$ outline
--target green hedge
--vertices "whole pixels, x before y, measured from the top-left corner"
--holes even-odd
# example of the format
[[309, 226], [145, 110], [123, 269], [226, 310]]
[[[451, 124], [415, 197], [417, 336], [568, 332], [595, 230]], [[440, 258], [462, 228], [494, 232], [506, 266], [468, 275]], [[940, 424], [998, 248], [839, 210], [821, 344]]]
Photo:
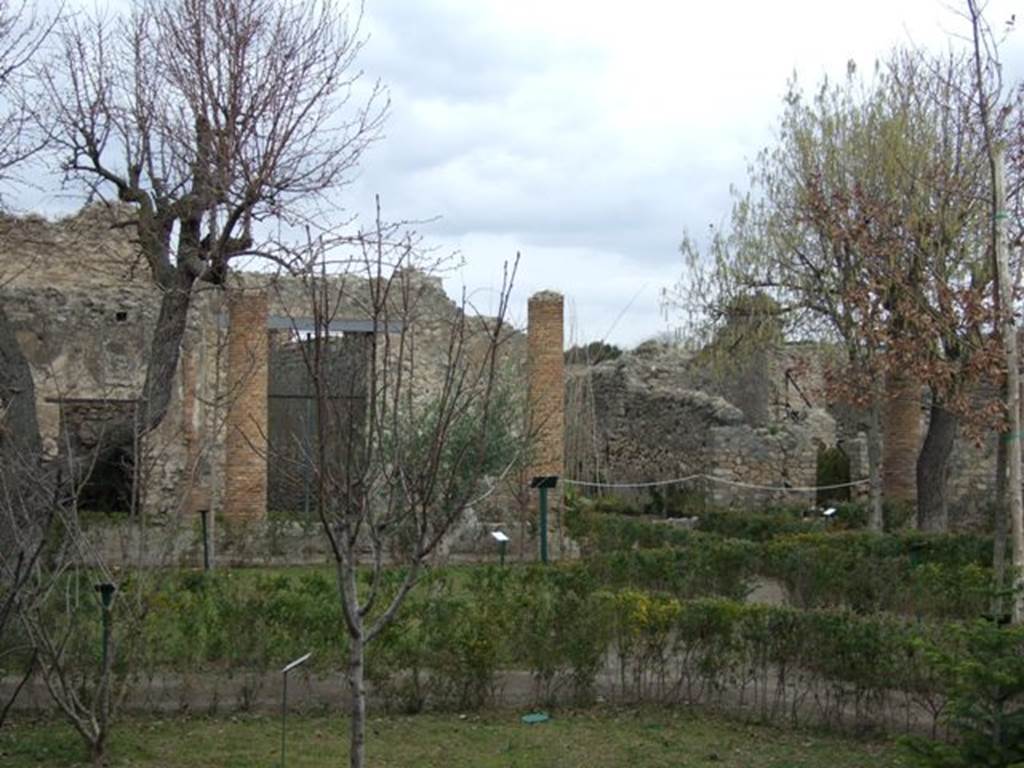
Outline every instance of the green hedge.
[[[882, 534], [859, 530], [814, 531], [783, 534], [780, 527], [767, 536], [727, 537], [706, 531], [681, 528], [674, 524], [591, 512], [574, 514], [571, 529], [603, 583], [671, 593], [680, 598], [714, 595], [736, 599], [744, 597], [759, 576], [780, 581], [793, 605], [803, 608], [847, 608], [860, 613], [891, 612], [920, 617], [969, 619], [985, 615], [990, 607], [994, 585], [991, 570], [991, 541], [977, 536], [907, 532]], [[789, 518], [792, 524], [804, 525], [798, 518]]]
[[758, 570], [758, 551], [756, 545], [745, 541], [703, 537], [693, 537], [679, 545], [669, 548], [645, 549], [596, 555], [570, 567], [586, 572], [595, 583], [607, 588], [633, 588], [645, 591], [666, 592], [682, 600], [704, 596], [721, 596], [739, 600], [744, 599], [752, 589]]
[[[1005, 631], [985, 622], [939, 622], [829, 608], [809, 609], [749, 604], [720, 597], [688, 597], [726, 576], [725, 562], [745, 567], [753, 542], [726, 542], [731, 549], [708, 558], [718, 564], [698, 581], [683, 572], [688, 564], [679, 552], [667, 549], [610, 555], [590, 562], [546, 567], [481, 567], [432, 571], [411, 597], [394, 624], [368, 647], [368, 677], [389, 707], [411, 712], [427, 706], [469, 708], [487, 705], [498, 697], [501, 670], [525, 670], [533, 678], [537, 702], [584, 701], [593, 697], [599, 678], [610, 680], [617, 701], [650, 700], [730, 707], [759, 719], [863, 728], [898, 719], [911, 723], [939, 717], [948, 696], [985, 696], [981, 684], [963, 693], [973, 670], [989, 670], [1002, 676], [992, 695], [1024, 685], [1024, 627]], [[335, 585], [326, 572], [256, 577], [226, 573], [169, 577], [154, 593], [142, 597], [148, 605], [137, 670], [248, 672], [272, 670], [300, 654], [312, 650], [314, 668], [334, 671], [344, 667], [345, 639]], [[75, 618], [84, 630], [75, 645], [83, 677], [94, 671], [98, 610], [85, 600]], [[1014, 717], [1020, 702], [1010, 699], [999, 704]], [[126, 637], [115, 609], [115, 638]], [[735, 582], [720, 588], [738, 590]]]

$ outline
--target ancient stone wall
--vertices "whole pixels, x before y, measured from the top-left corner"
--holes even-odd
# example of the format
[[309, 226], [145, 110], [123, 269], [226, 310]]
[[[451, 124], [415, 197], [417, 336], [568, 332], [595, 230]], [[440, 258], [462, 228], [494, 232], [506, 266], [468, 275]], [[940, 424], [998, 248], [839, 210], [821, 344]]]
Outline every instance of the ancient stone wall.
[[701, 371], [692, 371], [694, 357], [674, 348], [649, 348], [594, 366], [572, 368], [567, 386], [570, 454], [566, 462], [576, 478], [622, 484], [636, 484], [702, 475], [678, 486], [689, 493], [697, 493], [714, 504], [813, 503], [814, 494], [780, 489], [815, 485], [818, 447], [835, 442], [834, 421], [821, 409], [807, 409], [798, 420], [755, 427], [745, 412], [723, 397], [679, 386], [679, 381], [701, 381]]
[[[856, 412], [827, 403], [824, 382], [826, 350], [808, 344], [767, 347], [742, 365], [712, 370], [693, 354], [652, 344], [588, 370], [574, 369], [565, 377], [564, 404], [571, 416], [564, 435], [568, 449], [563, 461], [556, 442], [562, 376], [561, 299], [542, 294], [530, 302], [533, 315], [545, 318], [528, 346], [522, 333], [503, 334], [503, 364], [520, 371], [525, 363], [544, 374], [546, 399], [535, 399], [538, 426], [549, 430], [529, 474], [557, 474], [573, 478], [638, 482], [697, 473], [710, 474], [723, 481], [705, 489], [713, 500], [754, 503], [779, 497], [732, 483], [777, 486], [813, 484], [813, 457], [821, 446], [840, 445], [850, 458], [853, 478], [866, 476], [864, 439]], [[59, 451], [66, 419], [82, 402], [129, 403], [139, 396], [145, 374], [145, 355], [160, 299], [125, 229], [115, 226], [121, 211], [92, 208], [61, 222], [0, 217], [0, 294], [34, 374], [41, 428], [48, 451]], [[332, 318], [368, 318], [379, 285], [353, 276], [309, 284], [268, 274], [235, 273], [227, 289], [198, 286], [166, 419], [133, 456], [143, 480], [139, 502], [152, 511], [166, 513], [226, 508], [239, 515], [260, 508], [261, 481], [230, 476], [237, 467], [245, 474], [267, 460], [267, 376], [245, 396], [246, 377], [240, 375], [271, 342], [254, 316], [249, 341], [233, 348], [230, 295], [265, 295], [265, 317], [308, 319], [315, 294], [325, 299]], [[421, 400], [438, 391], [448, 365], [451, 334], [464, 321], [459, 308], [445, 295], [439, 280], [410, 271], [400, 276], [386, 302], [382, 321], [403, 319], [412, 325], [404, 341], [414, 349], [413, 390]], [[992, 487], [994, 448], [987, 442], [980, 449], [959, 438], [950, 477], [950, 516], [983, 515]], [[522, 489], [529, 476], [514, 479], [510, 494], [492, 496], [485, 519], [500, 519], [503, 505], [527, 508]], [[482, 355], [491, 319], [466, 318], [470, 331], [466, 355]], [[375, 335], [367, 355], [379, 369], [387, 355], [397, 355], [392, 335]], [[93, 429], [88, 420], [76, 417], [78, 431]], [[278, 333], [286, 344], [295, 341], [287, 330]], [[826, 406], [838, 427], [820, 412]]]
[[[318, 299], [333, 320], [365, 320], [370, 317], [379, 286], [359, 276], [332, 277], [324, 281], [306, 282], [270, 274], [233, 272], [226, 288], [197, 284], [166, 418], [133, 455], [142, 488], [138, 500], [149, 513], [176, 514], [210, 510], [240, 519], [264, 515], [268, 453], [268, 320], [308, 322]], [[55, 454], [62, 442], [63, 412], [73, 403], [132, 403], [140, 395], [146, 371], [146, 356], [161, 298], [129, 237], [130, 228], [118, 226], [125, 211], [95, 206], [62, 221], [0, 217], [0, 295], [34, 374], [41, 427], [48, 451]], [[420, 401], [438, 392], [448, 364], [449, 341], [464, 320], [459, 309], [445, 294], [440, 280], [408, 269], [397, 277], [379, 316], [381, 334], [352, 334], [349, 342], [361, 347], [359, 354], [381, 366], [386, 356], [397, 354], [397, 335], [383, 332], [387, 323], [403, 321], [411, 387]], [[494, 324], [488, 318], [467, 317], [466, 355], [479, 357], [485, 350], [484, 335]], [[502, 360], [526, 359], [523, 336], [508, 328], [502, 335]], [[288, 328], [270, 332], [285, 344], [294, 339]], [[77, 431], [94, 429], [89, 420], [78, 419]], [[365, 380], [369, 372], [345, 365]], [[262, 296], [258, 309], [247, 297], [255, 296]]]

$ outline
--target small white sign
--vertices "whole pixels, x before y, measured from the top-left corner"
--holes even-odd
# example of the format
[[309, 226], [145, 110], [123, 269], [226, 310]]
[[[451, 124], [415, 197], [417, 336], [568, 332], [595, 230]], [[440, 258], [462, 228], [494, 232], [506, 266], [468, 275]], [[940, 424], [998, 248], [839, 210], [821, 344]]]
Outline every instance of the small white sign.
[[310, 652], [297, 659], [296, 659], [288, 664], [282, 669], [282, 673], [286, 674], [295, 668], [306, 662], [310, 658], [312, 654]]
[[497, 530], [490, 533], [491, 537], [500, 543], [504, 543], [509, 541], [509, 536], [502, 531]]
[[830, 517], [834, 515], [837, 510], [833, 507], [829, 507], [822, 512], [825, 517]]

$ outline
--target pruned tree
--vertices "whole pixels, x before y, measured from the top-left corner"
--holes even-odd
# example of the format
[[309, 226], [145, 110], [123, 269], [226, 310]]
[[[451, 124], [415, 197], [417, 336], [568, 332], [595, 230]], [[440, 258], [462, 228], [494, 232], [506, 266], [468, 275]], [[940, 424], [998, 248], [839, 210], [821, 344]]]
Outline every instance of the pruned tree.
[[[314, 397], [317, 431], [312, 459], [317, 513], [334, 562], [348, 644], [347, 678], [352, 698], [350, 764], [355, 768], [365, 765], [366, 692], [364, 678], [366, 648], [390, 625], [448, 535], [469, 507], [486, 494], [485, 479], [504, 476], [525, 459], [520, 412], [510, 406], [512, 383], [501, 380], [502, 358], [512, 332], [505, 320], [515, 267], [506, 273], [494, 318], [472, 317], [466, 300], [440, 314], [423, 299], [429, 265], [398, 225], [382, 225], [378, 217], [375, 229], [354, 239], [355, 255], [338, 256], [317, 243], [311, 251], [306, 284], [316, 331], [304, 347]], [[343, 307], [358, 307], [372, 330], [358, 337], [364, 364], [337, 368], [330, 325]], [[417, 339], [424, 334], [438, 334], [444, 351], [440, 359], [420, 355]]]
[[223, 286], [233, 260], [245, 255], [279, 256], [266, 232], [270, 222], [282, 227], [338, 221], [330, 197], [348, 182], [362, 154], [378, 136], [389, 104], [379, 82], [361, 92], [356, 61], [362, 46], [356, 18], [327, 0], [135, 0], [127, 17], [73, 16], [58, 25], [59, 53], [41, 72], [45, 96], [41, 114], [67, 176], [101, 199], [115, 199], [127, 207], [124, 224], [136, 235], [140, 259], [161, 291], [161, 306], [150, 348], [142, 399], [145, 404], [144, 430], [158, 424], [166, 412], [193, 290], [198, 282]]

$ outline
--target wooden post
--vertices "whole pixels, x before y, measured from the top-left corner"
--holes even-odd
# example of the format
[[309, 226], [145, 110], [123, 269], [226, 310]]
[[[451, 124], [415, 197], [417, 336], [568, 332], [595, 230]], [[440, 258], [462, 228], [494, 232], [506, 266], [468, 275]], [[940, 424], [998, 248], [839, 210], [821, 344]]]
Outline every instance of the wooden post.
[[1013, 313], [1012, 286], [1009, 275], [1007, 239], [1006, 235], [1008, 214], [1005, 208], [1005, 186], [1004, 149], [1001, 144], [995, 148], [994, 167], [994, 208], [993, 243], [999, 289], [1000, 322], [1007, 370], [1007, 400], [1008, 430], [1001, 438], [1007, 441], [1008, 489], [1008, 505], [1011, 524], [1012, 550], [1012, 572], [1010, 586], [1015, 588], [1011, 611], [1013, 624], [1024, 623], [1024, 546], [1024, 492], [1022, 488], [1021, 461], [1021, 420], [1019, 404], [1020, 386], [1018, 342]]

